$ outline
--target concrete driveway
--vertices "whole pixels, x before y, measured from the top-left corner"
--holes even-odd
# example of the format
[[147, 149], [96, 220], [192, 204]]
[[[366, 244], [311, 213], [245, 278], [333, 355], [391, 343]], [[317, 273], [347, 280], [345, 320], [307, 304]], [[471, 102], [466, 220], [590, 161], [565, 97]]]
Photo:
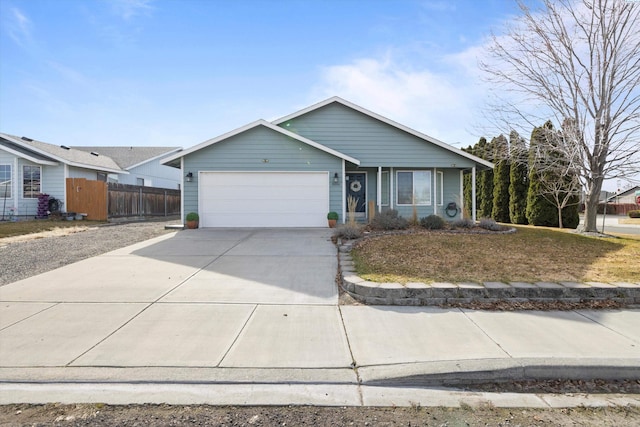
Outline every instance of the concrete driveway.
[[331, 231], [323, 229], [242, 229], [224, 230], [202, 229], [181, 231], [134, 245], [1, 287], [2, 314], [0, 318], [0, 366], [10, 367], [45, 366], [93, 366], [320, 367], [348, 367], [352, 361], [338, 312], [335, 279], [337, 268], [336, 250], [330, 239]]

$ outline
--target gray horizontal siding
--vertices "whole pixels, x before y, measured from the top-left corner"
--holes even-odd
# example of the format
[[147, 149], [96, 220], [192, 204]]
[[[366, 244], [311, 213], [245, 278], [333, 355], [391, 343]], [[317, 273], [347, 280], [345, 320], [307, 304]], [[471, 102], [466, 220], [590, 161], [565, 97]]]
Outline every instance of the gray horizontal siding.
[[[184, 199], [184, 212], [198, 212], [198, 171], [250, 171], [257, 172], [280, 171], [328, 171], [330, 181], [336, 172], [341, 174], [342, 160], [332, 155], [264, 127], [257, 127], [249, 130], [185, 156], [183, 173], [193, 172], [194, 178], [192, 182], [185, 182], [183, 191]], [[342, 209], [342, 201], [340, 185], [329, 185], [330, 191], [330, 209], [339, 213]]]
[[284, 128], [360, 160], [362, 166], [425, 167], [458, 167], [464, 168], [474, 166], [472, 161], [455, 153], [423, 140], [369, 116], [337, 103], [333, 103], [290, 120], [280, 125]]

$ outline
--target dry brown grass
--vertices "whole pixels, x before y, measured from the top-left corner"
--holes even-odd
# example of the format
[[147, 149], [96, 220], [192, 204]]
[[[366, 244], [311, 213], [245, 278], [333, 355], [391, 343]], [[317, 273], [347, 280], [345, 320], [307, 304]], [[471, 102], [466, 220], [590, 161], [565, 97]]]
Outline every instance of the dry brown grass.
[[97, 221], [67, 221], [47, 219], [35, 220], [11, 222], [0, 222], [0, 238], [25, 235], [44, 232], [64, 228], [71, 228], [93, 226], [104, 223]]
[[358, 273], [365, 279], [380, 282], [423, 282], [446, 281], [460, 282], [503, 281], [606, 281], [640, 281], [640, 241], [620, 238], [594, 238], [561, 231], [526, 227], [518, 227], [518, 232], [511, 234], [454, 234], [433, 232], [416, 234], [378, 237], [365, 240], [352, 253]]

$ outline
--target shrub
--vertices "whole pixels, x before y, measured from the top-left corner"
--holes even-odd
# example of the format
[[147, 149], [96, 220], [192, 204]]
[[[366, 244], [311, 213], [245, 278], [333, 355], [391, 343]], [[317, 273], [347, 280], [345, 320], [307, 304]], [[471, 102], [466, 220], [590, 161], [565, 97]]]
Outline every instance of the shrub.
[[632, 210], [628, 212], [628, 216], [631, 218], [640, 218], [640, 210]]
[[197, 221], [199, 220], [199, 216], [198, 214], [194, 212], [189, 212], [186, 217], [186, 221]]
[[327, 219], [330, 220], [338, 220], [339, 218], [338, 213], [333, 211], [332, 211], [327, 214]]
[[475, 226], [475, 222], [468, 218], [463, 218], [465, 219], [460, 219], [452, 222], [450, 225], [453, 228], [459, 228], [470, 229], [474, 227]]
[[439, 216], [433, 214], [420, 219], [420, 225], [426, 229], [435, 230], [443, 229], [445, 225], [445, 221]]
[[333, 235], [339, 238], [351, 240], [360, 238], [364, 235], [362, 226], [355, 224], [347, 224], [349, 223], [338, 226], [335, 230]]
[[391, 209], [382, 212], [376, 215], [372, 220], [370, 224], [373, 229], [384, 230], [389, 230], [406, 229], [408, 226], [408, 221], [404, 218], [398, 214], [396, 210]]
[[499, 224], [494, 220], [490, 218], [482, 218], [479, 223], [479, 227], [480, 227], [487, 230], [494, 231], [503, 231], [507, 228], [504, 226]]

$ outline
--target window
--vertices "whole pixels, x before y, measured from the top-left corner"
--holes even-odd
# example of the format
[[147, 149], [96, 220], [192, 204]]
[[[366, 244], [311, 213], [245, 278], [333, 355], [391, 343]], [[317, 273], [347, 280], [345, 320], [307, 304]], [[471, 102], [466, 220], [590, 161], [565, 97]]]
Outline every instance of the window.
[[37, 198], [41, 191], [41, 166], [36, 166], [25, 165], [23, 168], [23, 198]]
[[431, 171], [397, 171], [397, 205], [431, 205]]
[[4, 199], [5, 198], [12, 198], [12, 180], [11, 165], [0, 165], [0, 198]]
[[103, 182], [107, 182], [107, 173], [101, 172], [97, 172], [97, 181]]
[[136, 185], [140, 186], [144, 186], [145, 183], [144, 178], [136, 178]]
[[381, 185], [381, 204], [384, 206], [389, 206], [390, 196], [390, 192], [389, 185], [390, 187], [389, 176], [389, 172], [384, 171], [382, 172]]

